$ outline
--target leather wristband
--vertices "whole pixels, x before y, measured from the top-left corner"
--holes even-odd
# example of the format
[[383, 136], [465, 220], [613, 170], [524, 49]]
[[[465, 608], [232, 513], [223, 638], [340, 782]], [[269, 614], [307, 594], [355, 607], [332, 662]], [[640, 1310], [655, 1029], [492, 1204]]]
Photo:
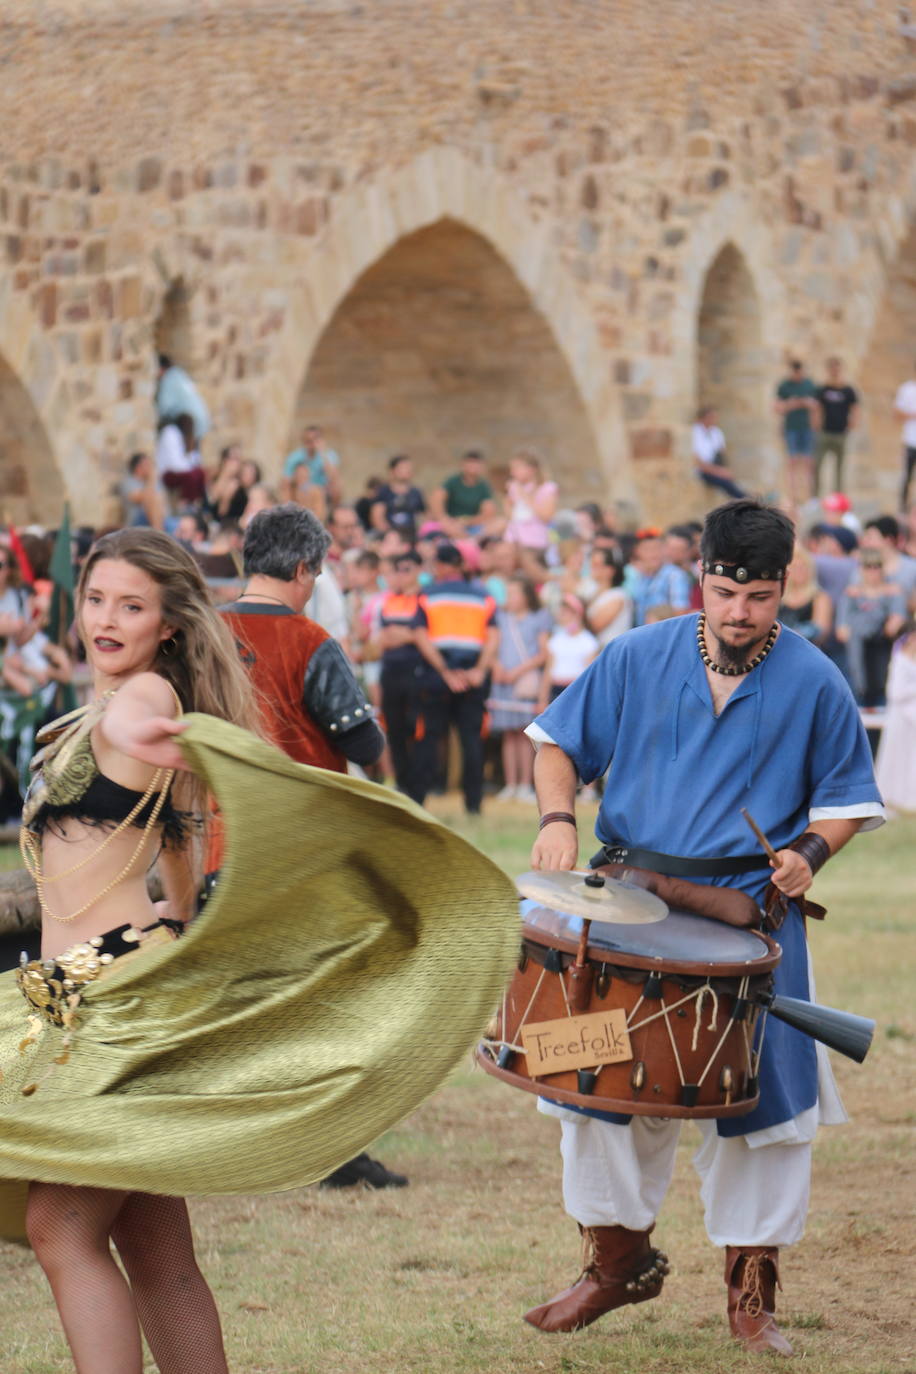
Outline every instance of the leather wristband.
[[555, 822], [564, 822], [576, 827], [576, 818], [573, 813], [565, 812], [548, 812], [540, 818], [538, 829], [539, 831], [543, 830], [546, 826]]
[[789, 844], [787, 848], [800, 854], [807, 862], [813, 876], [820, 870], [831, 856], [831, 849], [825, 838], [814, 832], [804, 832], [804, 833]]

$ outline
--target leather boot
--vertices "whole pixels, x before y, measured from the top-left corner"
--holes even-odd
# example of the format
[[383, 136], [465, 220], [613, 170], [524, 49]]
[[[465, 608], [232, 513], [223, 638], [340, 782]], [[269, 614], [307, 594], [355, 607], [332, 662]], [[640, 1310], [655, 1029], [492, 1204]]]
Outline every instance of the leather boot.
[[753, 1353], [773, 1353], [785, 1356], [794, 1355], [792, 1347], [777, 1325], [775, 1318], [775, 1290], [779, 1285], [778, 1248], [747, 1246], [726, 1249], [725, 1280], [728, 1286], [728, 1315], [732, 1335]]
[[656, 1297], [660, 1292], [669, 1267], [667, 1255], [649, 1246], [650, 1231], [633, 1231], [616, 1225], [608, 1227], [580, 1228], [585, 1245], [584, 1270], [575, 1283], [548, 1302], [527, 1312], [524, 1319], [544, 1332], [571, 1332], [587, 1326], [612, 1309]]

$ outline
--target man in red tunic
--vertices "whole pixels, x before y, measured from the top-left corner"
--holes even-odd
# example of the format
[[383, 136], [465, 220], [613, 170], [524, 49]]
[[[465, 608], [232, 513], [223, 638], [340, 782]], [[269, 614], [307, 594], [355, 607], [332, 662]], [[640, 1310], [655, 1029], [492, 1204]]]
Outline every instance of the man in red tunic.
[[[327, 631], [303, 614], [332, 539], [314, 513], [292, 502], [259, 512], [247, 526], [242, 554], [247, 582], [242, 596], [222, 609], [256, 689], [264, 734], [293, 759], [314, 766], [346, 773], [348, 760], [361, 766], [373, 763], [384, 749], [384, 737], [343, 650]], [[374, 1188], [406, 1185], [407, 1179], [362, 1153], [329, 1176], [323, 1186], [344, 1187], [363, 1182]]]

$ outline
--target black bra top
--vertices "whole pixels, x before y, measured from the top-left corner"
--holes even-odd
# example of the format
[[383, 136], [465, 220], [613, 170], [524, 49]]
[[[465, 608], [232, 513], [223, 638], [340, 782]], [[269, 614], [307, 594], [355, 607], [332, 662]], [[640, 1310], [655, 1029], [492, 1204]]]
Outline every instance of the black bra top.
[[[124, 822], [145, 794], [120, 784], [100, 773], [96, 773], [80, 797], [70, 802], [58, 804], [44, 801], [28, 826], [34, 833], [42, 834], [50, 823], [72, 817], [88, 825], [104, 826]], [[163, 842], [167, 845], [182, 846], [193, 828], [191, 813], [179, 811], [174, 806], [169, 792], [166, 797], [157, 817], [157, 826], [161, 826]], [[158, 800], [158, 793], [154, 793], [147, 803], [138, 811], [131, 824], [140, 828], [148, 823]]]

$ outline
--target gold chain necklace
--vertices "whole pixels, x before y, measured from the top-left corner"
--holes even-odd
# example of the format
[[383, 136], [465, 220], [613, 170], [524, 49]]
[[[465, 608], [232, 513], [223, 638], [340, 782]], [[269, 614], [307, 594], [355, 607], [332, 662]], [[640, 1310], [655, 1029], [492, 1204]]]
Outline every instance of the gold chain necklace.
[[754, 657], [742, 666], [721, 666], [714, 661], [706, 648], [704, 636], [706, 619], [705, 612], [701, 612], [697, 623], [697, 643], [700, 656], [705, 666], [713, 672], [726, 676], [738, 676], [747, 674], [764, 661], [774, 646], [779, 630], [775, 621], [762, 648]]
[[[26, 868], [35, 883], [41, 911], [51, 919], [61, 924], [72, 922], [105, 896], [128, 874], [139, 856], [158, 818], [167, 796], [174, 774], [174, 770], [157, 769], [142, 797], [130, 812], [89, 855], [51, 879], [46, 878], [41, 866], [40, 848], [37, 835], [24, 827], [20, 833], [20, 851]], [[45, 895], [45, 886], [50, 883], [57, 883], [79, 871], [95, 859], [116, 837], [127, 829], [150, 801], [158, 788], [159, 794], [133, 853], [125, 866], [105, 887], [74, 912], [66, 916], [59, 916], [49, 908]]]

